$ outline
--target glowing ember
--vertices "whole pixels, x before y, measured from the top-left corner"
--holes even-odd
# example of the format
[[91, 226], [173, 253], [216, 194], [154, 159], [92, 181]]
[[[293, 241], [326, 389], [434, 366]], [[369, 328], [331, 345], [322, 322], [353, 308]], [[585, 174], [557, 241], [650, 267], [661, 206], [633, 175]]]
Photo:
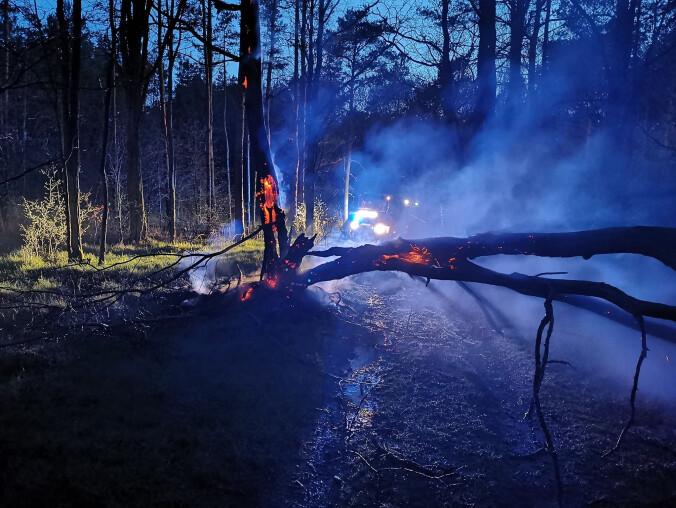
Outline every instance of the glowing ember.
[[249, 287], [242, 297], [241, 300], [241, 301], [245, 301], [249, 299], [250, 298], [253, 291], [253, 287]]
[[265, 224], [274, 224], [276, 221], [276, 212], [278, 192], [273, 176], [269, 175], [260, 180], [263, 189], [256, 196], [261, 198], [261, 208], [264, 213], [264, 220]]
[[243, 83], [243, 87], [246, 89], [248, 87], [248, 83], [247, 78], [245, 75]]
[[439, 266], [438, 261], [434, 260], [431, 254], [427, 248], [411, 244], [411, 251], [403, 254], [387, 255], [383, 255], [381, 258], [383, 263], [386, 263], [390, 259], [399, 259], [408, 263], [423, 264], [430, 264], [433, 260], [436, 262], [436, 266]]

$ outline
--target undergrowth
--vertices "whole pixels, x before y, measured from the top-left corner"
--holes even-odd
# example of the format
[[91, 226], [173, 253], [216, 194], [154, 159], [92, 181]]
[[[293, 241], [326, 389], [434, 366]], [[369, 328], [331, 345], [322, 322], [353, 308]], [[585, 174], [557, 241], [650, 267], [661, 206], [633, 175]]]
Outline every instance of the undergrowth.
[[[132, 278], [144, 278], [151, 277], [158, 271], [174, 263], [180, 256], [190, 252], [207, 252], [211, 250], [202, 245], [183, 242], [173, 244], [151, 240], [142, 245], [111, 245], [106, 253], [105, 264], [101, 266], [97, 265], [98, 247], [91, 245], [84, 245], [85, 254], [84, 263], [69, 263], [66, 251], [58, 252], [51, 260], [35, 255], [27, 255], [19, 249], [0, 254], [0, 286], [23, 290], [40, 290], [57, 288], [65, 280], [90, 278], [97, 282], [85, 286], [105, 285], [109, 290], [117, 284], [121, 287]], [[254, 272], [261, 264], [263, 245], [261, 240], [251, 240], [229, 251], [227, 257], [237, 263], [245, 273]]]

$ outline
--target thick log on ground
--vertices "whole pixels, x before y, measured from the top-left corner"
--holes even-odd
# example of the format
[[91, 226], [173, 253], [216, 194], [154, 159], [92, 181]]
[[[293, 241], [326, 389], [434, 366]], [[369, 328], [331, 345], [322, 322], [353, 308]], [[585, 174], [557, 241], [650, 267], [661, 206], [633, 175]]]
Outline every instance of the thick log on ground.
[[296, 282], [307, 285], [369, 271], [399, 271], [428, 279], [474, 282], [509, 288], [521, 294], [565, 301], [566, 296], [573, 295], [599, 298], [609, 302], [637, 318], [643, 316], [676, 321], [676, 306], [636, 299], [610, 284], [580, 280], [555, 279], [518, 273], [505, 274], [479, 266], [470, 260], [479, 257], [502, 254], [509, 255], [531, 255], [549, 257], [581, 257], [586, 259], [601, 254], [630, 253], [653, 257], [676, 271], [676, 229], [652, 227], [628, 227], [603, 229], [569, 233], [541, 234], [483, 234], [467, 238], [434, 238], [414, 240], [399, 239], [379, 245], [366, 245], [354, 248], [335, 247], [322, 251], [312, 251], [307, 255], [337, 258], [299, 275]]

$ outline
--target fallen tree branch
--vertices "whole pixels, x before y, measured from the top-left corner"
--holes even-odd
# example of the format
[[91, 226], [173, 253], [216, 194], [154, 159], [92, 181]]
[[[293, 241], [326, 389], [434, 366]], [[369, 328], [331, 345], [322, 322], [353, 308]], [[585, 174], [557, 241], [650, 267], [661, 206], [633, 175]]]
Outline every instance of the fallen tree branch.
[[[586, 259], [602, 254], [633, 253], [655, 258], [676, 271], [676, 228], [642, 226], [608, 228], [566, 233], [505, 233], [499, 234], [487, 233], [476, 235], [466, 238], [440, 237], [415, 240], [415, 244], [423, 246], [434, 256], [449, 254], [466, 259], [471, 259], [499, 254], [510, 255], [530, 255], [561, 258], [580, 257]], [[387, 254], [404, 254], [410, 249], [408, 240], [397, 239], [383, 244], [377, 247]], [[310, 255], [323, 257], [343, 256], [356, 250], [376, 247], [371, 245], [354, 248], [335, 247], [322, 251], [312, 251]]]
[[[401, 240], [396, 243], [396, 248], [390, 243], [379, 246], [368, 245], [350, 249], [340, 249], [344, 254], [337, 254], [335, 248], [321, 253], [333, 251], [332, 256], [340, 255], [339, 259], [325, 263], [299, 276], [299, 283], [310, 285], [319, 282], [342, 278], [359, 273], [371, 271], [398, 271], [431, 279], [475, 282], [508, 288], [522, 294], [541, 298], [562, 297], [572, 295], [596, 297], [607, 301], [632, 315], [639, 315], [668, 320], [676, 322], [676, 306], [637, 299], [607, 283], [580, 280], [554, 279], [524, 275], [519, 273], [505, 274], [482, 267], [458, 255], [456, 251], [430, 250], [424, 240], [409, 241]], [[415, 249], [426, 252], [424, 255], [418, 253]], [[318, 255], [315, 251], [309, 255]]]
[[633, 424], [635, 417], [635, 400], [638, 389], [638, 383], [642, 364], [646, 357], [648, 351], [646, 337], [646, 332], [643, 318], [639, 316], [637, 319], [641, 332], [641, 352], [638, 359], [635, 372], [633, 384], [630, 397], [630, 406], [631, 408], [630, 417], [621, 432], [614, 446], [602, 456], [605, 458], [618, 449], [624, 437]]

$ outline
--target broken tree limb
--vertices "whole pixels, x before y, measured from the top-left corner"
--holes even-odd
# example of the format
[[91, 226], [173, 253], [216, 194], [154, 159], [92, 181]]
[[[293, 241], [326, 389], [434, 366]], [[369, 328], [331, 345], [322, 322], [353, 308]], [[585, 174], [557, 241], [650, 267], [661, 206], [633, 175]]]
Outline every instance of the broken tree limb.
[[[433, 255], [450, 253], [457, 257], [469, 259], [500, 254], [509, 255], [532, 255], [544, 257], [581, 257], [588, 259], [595, 255], [624, 253], [639, 254], [657, 259], [676, 271], [676, 228], [635, 226], [598, 229], [566, 233], [484, 233], [465, 238], [439, 237], [414, 240], [416, 245], [425, 246]], [[410, 241], [398, 239], [380, 245], [384, 253], [391, 254], [404, 253], [410, 250]], [[312, 255], [324, 257], [343, 256], [356, 248], [333, 247], [324, 251], [313, 252]], [[376, 246], [364, 246], [357, 249]]]
[[676, 270], [676, 228], [630, 227], [583, 231], [579, 233], [479, 235], [467, 238], [432, 238], [411, 241], [400, 239], [379, 245], [369, 245], [353, 248], [334, 247], [323, 251], [312, 251], [309, 255], [324, 257], [339, 257], [298, 276], [298, 282], [307, 285], [369, 271], [398, 271], [430, 279], [475, 282], [508, 288], [525, 295], [561, 300], [568, 296], [594, 297], [608, 301], [631, 315], [657, 318], [676, 322], [676, 306], [637, 299], [607, 283], [580, 280], [554, 279], [517, 273], [505, 274], [476, 265], [469, 259], [496, 254], [520, 254], [553, 257], [590, 257], [597, 254], [628, 253], [639, 254], [655, 258]]

